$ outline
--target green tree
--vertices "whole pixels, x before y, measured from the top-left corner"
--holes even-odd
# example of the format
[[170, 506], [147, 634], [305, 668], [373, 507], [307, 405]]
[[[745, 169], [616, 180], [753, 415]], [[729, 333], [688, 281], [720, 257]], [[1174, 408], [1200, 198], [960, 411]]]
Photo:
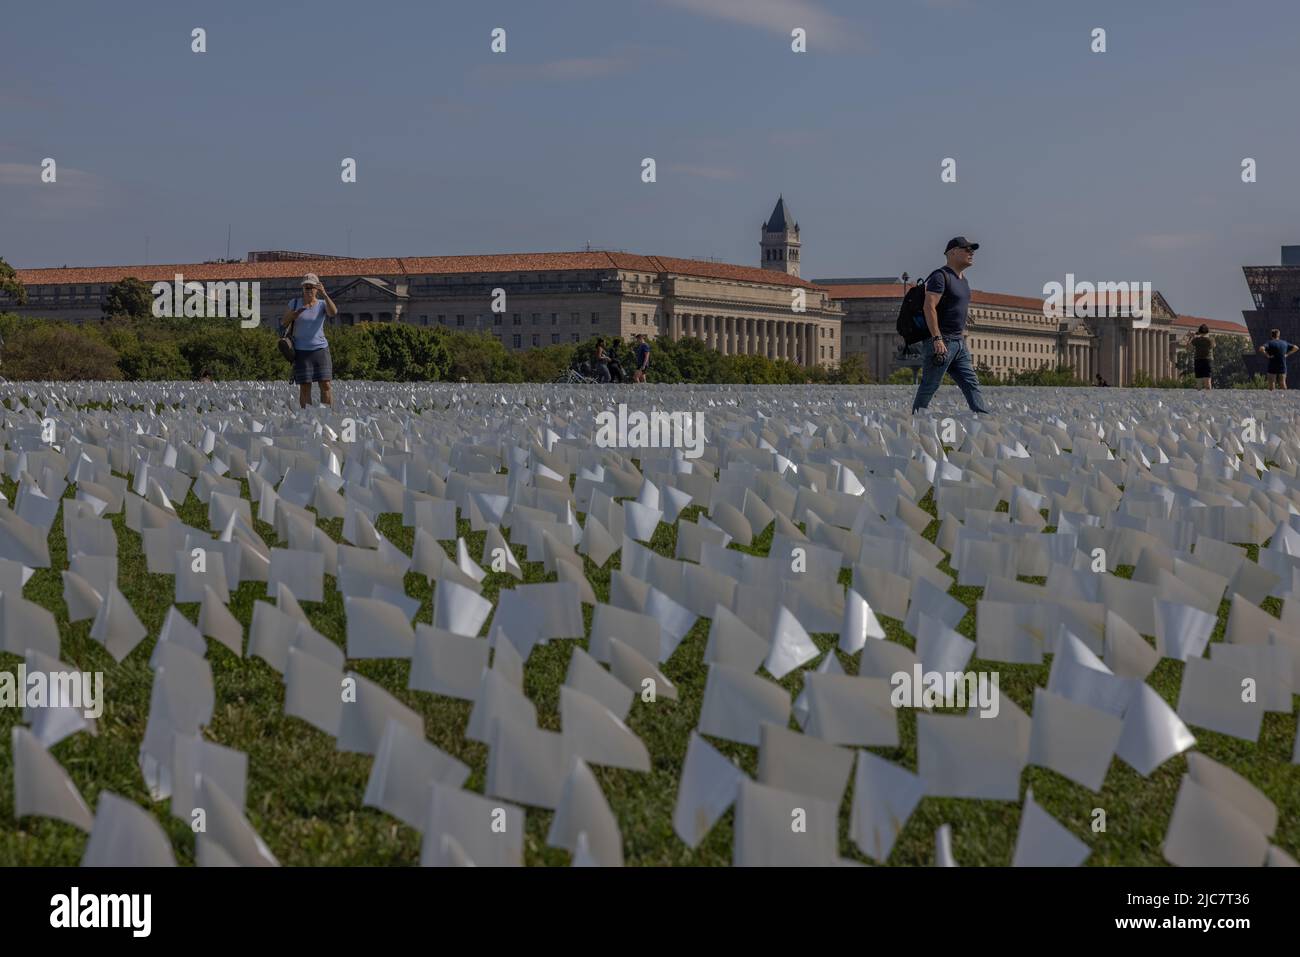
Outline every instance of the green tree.
[[5, 372], [12, 379], [68, 381], [73, 380], [117, 380], [123, 377], [117, 365], [118, 355], [107, 343], [64, 322], [43, 321], [19, 325], [6, 341]]
[[518, 356], [521, 381], [528, 382], [552, 382], [574, 365], [574, 346], [558, 344], [526, 350]]
[[6, 295], [16, 305], [26, 305], [27, 298], [25, 288], [15, 271], [4, 259], [0, 257], [0, 292]]
[[205, 320], [201, 326], [179, 340], [178, 345], [179, 352], [189, 364], [191, 379], [206, 370], [217, 380], [286, 380], [289, 374], [289, 366], [278, 351], [275, 334], [263, 328], [242, 329], [237, 320]]
[[1076, 377], [1072, 366], [1064, 364], [1051, 365], [1048, 361], [1036, 368], [1020, 370], [1012, 374], [1009, 378], [1008, 384], [1022, 386], [1049, 386], [1058, 387], [1083, 385]]
[[373, 338], [367, 330], [353, 326], [338, 326], [330, 329], [327, 334], [334, 377], [340, 379], [367, 380], [376, 378], [379, 362], [379, 354]]
[[861, 353], [849, 353], [842, 356], [839, 366], [830, 372], [829, 379], [832, 383], [852, 385], [868, 384], [872, 382], [867, 366], [865, 356]]
[[124, 379], [133, 381], [177, 380], [191, 378], [191, 368], [189, 363], [182, 355], [175, 340], [146, 340], [137, 340], [119, 352], [118, 365]]
[[435, 330], [402, 323], [364, 323], [359, 326], [370, 334], [379, 355], [375, 377], [384, 381], [437, 381], [445, 378], [450, 358], [441, 337]]
[[[1249, 341], [1236, 336], [1224, 335], [1212, 335], [1211, 367], [1213, 375], [1212, 383], [1215, 388], [1226, 388], [1237, 387], [1239, 383], [1246, 388], [1254, 388], [1250, 384], [1254, 378], [1247, 367], [1246, 357], [1256, 351]], [[1191, 359], [1187, 358], [1186, 372], [1191, 373]], [[1179, 371], [1184, 371], [1181, 365]]]
[[126, 317], [143, 318], [152, 316], [153, 296], [148, 285], [134, 277], [127, 277], [112, 285], [102, 305], [104, 315], [110, 317]]
[[446, 376], [450, 381], [487, 382], [516, 382], [521, 380], [522, 374], [518, 358], [511, 355], [497, 337], [487, 333], [452, 330], [436, 327], [435, 331], [447, 352], [449, 361]]
[[708, 346], [700, 339], [695, 337], [685, 337], [674, 342], [665, 337], [658, 337], [652, 345], [651, 365], [647, 378], [650, 382], [676, 382], [699, 383], [720, 381], [721, 354]]

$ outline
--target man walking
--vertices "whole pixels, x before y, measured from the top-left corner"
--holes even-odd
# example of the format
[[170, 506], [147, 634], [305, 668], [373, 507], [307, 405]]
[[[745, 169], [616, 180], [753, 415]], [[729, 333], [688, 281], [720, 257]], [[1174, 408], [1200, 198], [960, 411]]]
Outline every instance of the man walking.
[[986, 414], [990, 412], [985, 404], [964, 335], [971, 295], [969, 283], [963, 275], [972, 264], [979, 244], [969, 242], [962, 235], [949, 240], [945, 250], [946, 264], [927, 278], [923, 313], [931, 338], [922, 344], [924, 363], [921, 380], [914, 399], [913, 414], [926, 408], [939, 388], [946, 371], [955, 380], [972, 411]]

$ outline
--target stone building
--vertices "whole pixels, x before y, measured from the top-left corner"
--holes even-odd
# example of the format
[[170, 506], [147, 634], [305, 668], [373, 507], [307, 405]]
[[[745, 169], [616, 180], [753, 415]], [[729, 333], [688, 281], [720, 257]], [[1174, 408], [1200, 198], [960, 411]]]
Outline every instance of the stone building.
[[[1114, 317], [1063, 319], [1050, 315], [1043, 299], [972, 290], [967, 342], [975, 362], [1002, 376], [1045, 367], [1070, 366], [1080, 380], [1093, 381], [1098, 374], [1110, 385], [1130, 385], [1140, 373], [1152, 379], [1173, 378], [1176, 346], [1183, 331], [1174, 327], [1176, 315], [1158, 291], [1151, 296], [1149, 328], [1135, 327], [1124, 296], [1120, 315]], [[900, 352], [902, 341], [896, 333], [896, 321], [907, 286], [895, 280], [865, 279], [819, 280], [844, 309], [842, 332], [844, 355], [862, 354], [869, 374], [879, 382], [896, 370], [916, 365]], [[1082, 307], [1086, 300], [1079, 296], [1075, 307]]]
[[[23, 314], [76, 321], [102, 319], [102, 305], [112, 285], [126, 277], [171, 284], [179, 273], [186, 282], [258, 282], [263, 325], [275, 326], [306, 272], [316, 273], [339, 308], [336, 323], [400, 322], [484, 332], [495, 336], [510, 350], [580, 342], [593, 337], [695, 337], [725, 354], [756, 354], [806, 365], [839, 365], [841, 306], [823, 289], [799, 277], [799, 230], [780, 199], [764, 230], [762, 267], [605, 251], [359, 259], [276, 250], [249, 253], [246, 261], [146, 266], [109, 266], [17, 270], [29, 296]], [[17, 308], [0, 296], [0, 312]]]

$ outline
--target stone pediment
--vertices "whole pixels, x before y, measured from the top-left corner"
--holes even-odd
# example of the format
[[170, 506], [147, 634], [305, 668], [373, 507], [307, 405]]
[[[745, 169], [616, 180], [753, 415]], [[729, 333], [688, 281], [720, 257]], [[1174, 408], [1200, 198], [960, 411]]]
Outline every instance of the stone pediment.
[[378, 299], [398, 303], [407, 301], [409, 297], [405, 291], [399, 291], [384, 281], [366, 277], [353, 280], [342, 287], [330, 293], [332, 299], [338, 304], [357, 302], [371, 303]]

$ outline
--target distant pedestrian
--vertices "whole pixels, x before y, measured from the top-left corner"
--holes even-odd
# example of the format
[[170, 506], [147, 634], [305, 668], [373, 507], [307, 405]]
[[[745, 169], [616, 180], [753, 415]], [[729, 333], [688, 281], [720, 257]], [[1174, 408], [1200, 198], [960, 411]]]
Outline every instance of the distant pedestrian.
[[1197, 382], [1197, 388], [1207, 390], [1211, 389], [1212, 372], [1211, 367], [1211, 359], [1213, 348], [1213, 342], [1209, 335], [1209, 327], [1205, 324], [1201, 324], [1194, 336], [1189, 336], [1189, 343], [1193, 351], [1194, 378]]
[[913, 414], [927, 407], [940, 386], [945, 372], [951, 376], [961, 390], [971, 410], [977, 413], [989, 413], [982, 396], [970, 353], [967, 348], [964, 333], [967, 322], [971, 295], [970, 286], [963, 274], [973, 265], [974, 253], [980, 246], [959, 236], [949, 240], [945, 250], [946, 263], [927, 277], [923, 313], [931, 338], [923, 343], [922, 350], [925, 362], [913, 406]]
[[607, 383], [611, 382], [610, 358], [605, 349], [603, 338], [599, 337], [595, 340], [595, 355], [594, 359], [596, 378], [601, 383]]
[[636, 343], [633, 350], [635, 362], [635, 367], [633, 377], [634, 382], [645, 383], [650, 359], [651, 350], [645, 334], [637, 334]]
[[1300, 346], [1292, 344], [1281, 338], [1280, 330], [1275, 328], [1270, 331], [1270, 340], [1258, 348], [1258, 352], [1268, 357], [1269, 361], [1267, 371], [1269, 392], [1275, 389], [1286, 390], [1287, 358], [1300, 350]]

